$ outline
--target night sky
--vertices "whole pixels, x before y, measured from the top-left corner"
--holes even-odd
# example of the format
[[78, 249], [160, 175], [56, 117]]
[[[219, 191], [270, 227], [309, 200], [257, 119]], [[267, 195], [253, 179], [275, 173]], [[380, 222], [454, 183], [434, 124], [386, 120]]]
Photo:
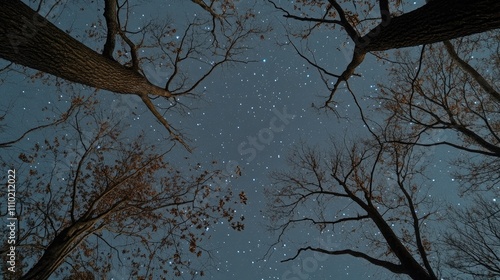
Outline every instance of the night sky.
[[[272, 32], [265, 34], [264, 40], [257, 38], [248, 44], [253, 47], [246, 54], [252, 63], [225, 66], [214, 72], [197, 90], [202, 93], [201, 99], [185, 101], [195, 109], [184, 115], [175, 115], [170, 121], [184, 132], [195, 149], [190, 155], [178, 144], [169, 159], [182, 164], [185, 156], [192, 163], [199, 162], [203, 165], [217, 159], [223, 168], [230, 163], [240, 165], [242, 176], [229, 178], [236, 194], [244, 190], [248, 196], [248, 204], [237, 209], [238, 213], [245, 216], [245, 230], [241, 232], [230, 230], [225, 223], [209, 229], [212, 236], [206, 248], [213, 249], [216, 267], [204, 278], [226, 280], [289, 279], [386, 279], [391, 276], [384, 271], [352, 257], [323, 256], [317, 260], [317, 266], [306, 267], [306, 274], [302, 262], [313, 255], [308, 253], [294, 261], [283, 263], [279, 262], [294, 254], [299, 242], [309, 240], [314, 244], [325, 242], [336, 248], [343, 245], [327, 233], [321, 235], [315, 230], [302, 229], [295, 231], [297, 244], [291, 243], [280, 244], [270, 249], [272, 253], [266, 255], [270, 246], [277, 238], [265, 228], [269, 222], [266, 218], [264, 188], [273, 188], [267, 176], [270, 171], [285, 168], [285, 159], [291, 147], [302, 140], [306, 140], [313, 145], [327, 147], [330, 138], [366, 132], [358, 118], [358, 113], [350, 96], [343, 89], [336, 94], [337, 110], [343, 118], [337, 118], [334, 114], [315, 109], [312, 105], [324, 102], [328, 92], [314, 68], [296, 54], [291, 45], [281, 45], [287, 42], [283, 26], [299, 27], [298, 23], [284, 18], [265, 1], [260, 1], [254, 10], [259, 21], [274, 27]], [[20, 75], [10, 73], [2, 78], [2, 108], [12, 103], [15, 110], [6, 118], [7, 128], [2, 133], [2, 139], [7, 139], [11, 135], [17, 135], [38, 121], [46, 114], [50, 115], [51, 108], [67, 104], [63, 92], [58, 92], [54, 86], [29, 81]], [[313, 50], [317, 60], [328, 66], [330, 71], [341, 72], [351, 58], [336, 49], [345, 41], [345, 34], [339, 31], [323, 30], [313, 34], [309, 39], [309, 48]], [[139, 6], [136, 10], [138, 25], [149, 18], [167, 15], [174, 22], [183, 22], [204, 11], [189, 1], [152, 1]], [[143, 105], [132, 97], [126, 97], [100, 90], [98, 94], [104, 109], [125, 98], [138, 103], [128, 118], [132, 130], [148, 130], [147, 135], [160, 141], [166, 134]], [[357, 71], [363, 77], [354, 77], [349, 81], [353, 90], [363, 96], [377, 95], [377, 84], [386, 81], [385, 69], [391, 65], [381, 63], [370, 55]], [[72, 34], [80, 34], [94, 21], [95, 3], [84, 11], [79, 11], [80, 3], [75, 6], [68, 4], [53, 22], [64, 30], [70, 30]], [[11, 158], [14, 166], [21, 164], [15, 154], [50, 134], [50, 130], [31, 135], [2, 158]], [[454, 184], [447, 175], [449, 171], [445, 163], [437, 161], [432, 184], [450, 187]], [[258, 149], [251, 149], [250, 141], [271, 126], [270, 122], [278, 117], [275, 124], [284, 130], [265, 135], [267, 143], [259, 142]], [[126, 270], [118, 267], [112, 273], [114, 279], [129, 279]], [[406, 11], [422, 6], [424, 1], [416, 1], [404, 7]], [[369, 108], [377, 106], [367, 97], [362, 103]], [[74, 86], [86, 94], [91, 94], [92, 90], [82, 86]], [[436, 197], [444, 194], [446, 190], [434, 188]], [[89, 46], [93, 43], [91, 39], [80, 39]], [[42, 106], [49, 106], [49, 111], [41, 111]], [[302, 269], [302, 274], [292, 272], [298, 268]], [[435, 153], [448, 153], [445, 148]], [[279, 119], [284, 115], [289, 115], [284, 119]], [[294, 41], [300, 47], [300, 41]]]

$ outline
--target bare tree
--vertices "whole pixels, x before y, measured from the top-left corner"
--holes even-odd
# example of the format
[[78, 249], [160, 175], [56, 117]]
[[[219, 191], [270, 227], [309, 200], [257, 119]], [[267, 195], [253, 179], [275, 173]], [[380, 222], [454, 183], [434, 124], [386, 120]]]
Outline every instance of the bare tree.
[[472, 204], [464, 209], [452, 209], [451, 225], [444, 237], [444, 242], [448, 254], [446, 264], [455, 270], [463, 274], [474, 277], [472, 279], [494, 279], [500, 277], [500, 205], [494, 199], [476, 196]]
[[475, 191], [482, 191], [480, 195], [473, 195], [474, 199], [460, 208], [451, 207], [449, 217], [451, 225], [444, 236], [444, 245], [443, 250], [447, 255], [446, 265], [452, 269], [453, 278], [462, 277], [477, 279], [492, 279], [499, 276], [498, 257], [500, 253], [498, 229], [498, 220], [500, 216], [497, 202], [492, 199], [497, 197], [500, 178], [498, 171], [500, 160], [500, 99], [498, 73], [500, 60], [498, 31], [482, 34], [422, 47], [420, 55], [416, 58], [406, 51], [397, 55], [398, 64], [390, 70], [390, 83], [380, 86], [382, 90], [378, 100], [382, 105], [390, 130], [403, 130], [404, 139], [391, 137], [387, 132], [385, 140], [402, 144], [430, 147], [445, 146], [460, 152], [458, 156], [450, 160], [454, 167], [453, 176], [461, 186], [460, 193], [470, 195]]
[[[419, 154], [434, 146], [453, 147], [467, 156], [456, 159], [456, 177], [467, 190], [495, 190], [498, 186], [499, 119], [498, 68], [498, 34], [487, 31], [498, 27], [498, 3], [455, 1], [433, 1], [414, 11], [405, 14], [400, 9], [402, 2], [379, 1], [378, 16], [369, 16], [378, 6], [370, 1], [352, 2], [352, 7], [345, 1], [301, 1], [288, 8], [278, 5], [277, 1], [269, 1], [288, 18], [309, 24], [305, 31], [292, 34], [305, 41], [305, 52], [296, 45], [290, 35], [290, 42], [300, 56], [316, 69], [331, 92], [324, 106], [329, 107], [340, 84], [348, 80], [368, 52], [385, 59], [378, 51], [422, 45], [419, 55], [416, 59], [411, 51], [401, 52], [392, 60], [388, 84], [381, 83], [382, 93], [375, 98], [385, 119], [380, 124], [369, 119], [380, 119], [380, 115], [371, 115], [359, 103], [355, 93], [346, 85], [360, 111], [363, 124], [368, 128], [370, 140], [351, 140], [355, 144], [341, 145], [335, 141], [333, 154], [322, 153], [303, 145], [292, 151], [287, 171], [273, 173], [274, 186], [270, 190], [269, 212], [273, 230], [278, 231], [278, 243], [283, 242], [293, 229], [315, 224], [319, 231], [326, 231], [338, 238], [345, 237], [345, 248], [328, 248], [307, 243], [298, 245], [297, 253], [286, 261], [294, 260], [307, 251], [311, 251], [332, 255], [351, 255], [398, 274], [404, 274], [413, 279], [439, 279], [438, 272], [442, 267], [437, 256], [441, 248], [437, 234], [428, 234], [429, 219], [438, 218], [426, 193], [426, 181], [425, 162]], [[355, 43], [353, 60], [340, 75], [332, 73], [311, 50], [309, 35], [324, 26], [329, 27], [340, 26]], [[476, 256], [484, 252], [497, 252], [494, 229], [483, 226], [482, 230], [475, 230], [478, 240], [470, 254]], [[474, 277], [482, 265], [489, 265], [497, 259], [489, 257], [481, 263], [470, 258], [448, 263], [451, 267]], [[483, 25], [480, 18], [469, 18], [473, 22], [477, 21], [483, 30], [465, 28], [458, 32], [460, 24], [452, 19], [456, 15], [467, 17], [465, 8], [489, 19]], [[456, 226], [447, 237], [472, 236], [470, 232]], [[494, 211], [489, 214], [482, 213], [483, 221], [487, 217], [494, 223], [499, 213]], [[449, 17], [450, 24], [438, 23], [437, 17], [443, 19]], [[467, 253], [450, 250], [450, 255]], [[487, 33], [468, 37], [463, 36], [483, 32]], [[477, 8], [465, 7], [478, 3]], [[481, 276], [494, 275], [492, 271]]]
[[[358, 233], [375, 248], [366, 253], [370, 245], [351, 243], [344, 250], [301, 245], [295, 256], [284, 261], [293, 260], [306, 250], [335, 255], [352, 255], [399, 274], [406, 274], [414, 279], [438, 279], [436, 272], [444, 268], [435, 254], [446, 255], [447, 274], [489, 279], [498, 275], [498, 203], [479, 199], [464, 211], [450, 209], [447, 215], [453, 224], [446, 232], [443, 247], [437, 234], [425, 235], [425, 221], [420, 222], [418, 214], [425, 219], [432, 218], [432, 207], [422, 205], [418, 197], [425, 192], [425, 163], [416, 155], [417, 151], [427, 154], [429, 147], [440, 146], [451, 147], [463, 153], [453, 162], [457, 176], [465, 191], [484, 190], [494, 198], [498, 191], [499, 105], [497, 85], [498, 41], [496, 32], [423, 47], [415, 60], [410, 52], [402, 52], [396, 56], [397, 61], [392, 68], [389, 83], [379, 85], [383, 91], [376, 99], [381, 105], [379, 112], [386, 116], [382, 125], [372, 122], [359, 104], [354, 93], [347, 87], [360, 111], [362, 121], [373, 139], [361, 143], [358, 138], [353, 145], [340, 146], [334, 143], [333, 156], [302, 146], [292, 152], [289, 171], [272, 174], [277, 188], [270, 191], [275, 198], [270, 204], [274, 229], [279, 232], [278, 242], [282, 241], [295, 225], [314, 224], [322, 231], [335, 224], [334, 236]], [[418, 266], [410, 267], [410, 263], [400, 252], [413, 256]], [[374, 238], [374, 230], [366, 225], [377, 226], [383, 242]], [[386, 254], [373, 255], [382, 245], [390, 248]], [[384, 233], [383, 227], [389, 223], [393, 234]], [[417, 248], [413, 251], [397, 250], [400, 241], [404, 248]], [[480, 57], [473, 60], [471, 53]], [[413, 228], [407, 226], [413, 220]]]
[[[0, 1], [0, 57], [9, 61], [53, 75], [71, 82], [79, 83], [95, 88], [108, 90], [116, 93], [137, 95], [156, 118], [168, 131], [172, 137], [191, 150], [176, 129], [172, 127], [162, 113], [162, 109], [177, 105], [179, 96], [195, 95], [198, 87], [215, 69], [226, 63], [249, 62], [240, 55], [248, 48], [243, 43], [252, 36], [264, 32], [252, 20], [255, 16], [249, 9], [237, 8], [233, 1], [192, 1], [203, 9], [202, 13], [208, 11], [208, 17], [204, 19], [196, 19], [186, 24], [183, 32], [183, 23], [171, 24], [165, 20], [152, 21], [137, 29], [130, 27], [133, 13], [138, 7], [129, 1], [104, 0], [104, 18], [97, 16], [96, 22], [105, 24], [89, 30], [87, 36], [95, 40], [101, 47], [87, 46], [56, 26], [39, 13], [44, 1], [39, 2], [37, 10], [31, 8], [19, 0], [13, 1]], [[160, 81], [146, 70], [166, 71], [169, 75]], [[195, 76], [194, 72], [187, 73], [186, 69], [192, 68], [197, 65], [201, 70]], [[105, 38], [105, 42], [101, 42], [98, 38]], [[48, 7], [49, 14], [54, 8]], [[58, 0], [55, 5], [62, 4]]]
[[425, 165], [420, 163], [420, 154], [409, 146], [396, 144], [385, 144], [373, 139], [361, 143], [338, 145], [331, 143], [334, 147], [331, 154], [307, 147], [304, 143], [292, 151], [289, 160], [289, 170], [272, 173], [273, 186], [269, 188], [270, 199], [268, 209], [272, 224], [271, 229], [278, 233], [278, 243], [282, 242], [290, 231], [295, 227], [305, 228], [309, 225], [316, 226], [317, 230], [334, 236], [335, 240], [343, 240], [342, 245], [346, 248], [329, 248], [307, 244], [299, 246], [294, 256], [283, 261], [292, 261], [307, 251], [311, 251], [329, 255], [346, 255], [358, 258], [396, 274], [404, 274], [413, 279], [437, 279], [435, 271], [436, 265], [432, 260], [433, 253], [432, 242], [426, 233], [427, 222], [432, 218], [435, 210], [425, 193], [425, 184], [422, 175]]
[[[423, 47], [419, 57], [413, 58], [409, 53], [403, 52], [396, 57], [399, 63], [390, 70], [390, 82], [387, 86], [380, 84], [381, 94], [377, 99], [382, 105], [390, 130], [404, 130], [405, 139], [394, 139], [386, 132], [387, 141], [395, 141], [412, 145], [427, 146], [448, 146], [468, 154], [467, 158], [461, 157], [454, 162], [464, 170], [455, 172], [456, 179], [460, 180], [464, 186], [463, 191], [471, 189], [491, 189], [500, 182], [498, 171], [500, 155], [500, 95], [498, 91], [497, 69], [499, 65], [498, 40], [498, 33], [488, 33], [483, 36], [464, 38], [453, 43], [447, 42]], [[441, 136], [433, 139], [428, 135], [438, 134]], [[478, 58], [472, 59], [476, 53]], [[479, 55], [482, 51], [486, 55]]]
[[[356, 68], [361, 64], [368, 53], [373, 53], [378, 56], [377, 52], [393, 49], [416, 46], [434, 43], [492, 30], [500, 27], [500, 2], [493, 0], [470, 1], [464, 0], [457, 1], [451, 0], [429, 1], [423, 6], [409, 12], [402, 12], [403, 1], [337, 1], [333, 0], [292, 2], [286, 3], [268, 0], [277, 9], [283, 12], [286, 19], [304, 23], [308, 26], [305, 31], [294, 35], [306, 40], [312, 32], [322, 27], [343, 30], [348, 40], [354, 42], [354, 49], [351, 60], [342, 73], [336, 75], [328, 68], [334, 68], [329, 65], [322, 65], [316, 60], [313, 52], [299, 54], [318, 70], [321, 77], [330, 91], [330, 94], [323, 107], [329, 107], [340, 84], [347, 81], [355, 72]], [[345, 46], [338, 45], [332, 47], [341, 48]], [[335, 80], [334, 84], [330, 79]]]
[[[75, 111], [75, 117], [62, 124], [56, 126], [57, 136], [34, 145], [31, 151], [24, 150], [17, 155], [24, 164], [17, 169], [19, 179], [16, 190], [17, 206], [16, 212], [18, 233], [15, 242], [18, 261], [23, 263], [21, 279], [47, 279], [52, 275], [67, 277], [71, 275], [80, 279], [108, 279], [113, 268], [123, 267], [128, 275], [138, 279], [152, 279], [161, 275], [166, 279], [174, 276], [203, 275], [209, 265], [210, 251], [203, 244], [211, 226], [221, 220], [227, 221], [235, 230], [243, 230], [243, 225], [232, 209], [234, 203], [245, 200], [245, 194], [241, 192], [238, 199], [234, 199], [229, 187], [221, 184], [222, 172], [211, 166], [203, 170], [196, 166], [180, 166], [166, 160], [174, 145], [158, 147], [141, 133], [135, 137], [124, 129], [127, 123], [112, 120], [112, 116], [95, 111], [96, 103], [89, 101]], [[9, 250], [7, 242], [2, 242], [2, 256]], [[3, 208], [1, 216], [13, 215]], [[9, 148], [3, 148], [7, 154]]]

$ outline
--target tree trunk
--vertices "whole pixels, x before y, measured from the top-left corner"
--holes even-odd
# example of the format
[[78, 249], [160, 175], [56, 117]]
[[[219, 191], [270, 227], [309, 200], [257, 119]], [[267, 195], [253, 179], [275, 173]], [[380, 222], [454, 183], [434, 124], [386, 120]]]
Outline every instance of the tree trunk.
[[374, 205], [369, 200], [367, 204], [355, 195], [351, 193], [349, 196], [353, 201], [365, 210], [370, 218], [375, 224], [386, 241], [392, 251], [399, 261], [402, 270], [400, 273], [408, 275], [411, 279], [418, 280], [438, 280], [422, 266], [418, 262], [408, 250], [384, 218], [378, 211]]
[[420, 8], [397, 17], [392, 18], [387, 22], [381, 24], [362, 37], [356, 45], [367, 52], [372, 51], [380, 51], [398, 48], [408, 47], [434, 43], [488, 31], [493, 29], [500, 28], [500, 0], [433, 0]]
[[48, 279], [53, 272], [58, 269], [69, 253], [71, 253], [76, 246], [84, 239], [84, 236], [88, 234], [90, 229], [95, 225], [90, 222], [76, 222], [58, 233], [52, 242], [47, 248], [42, 256], [26, 274], [19, 279], [22, 280], [43, 280]]
[[402, 267], [406, 274], [411, 278], [415, 280], [437, 280], [435, 277], [431, 276], [429, 272], [425, 270], [423, 266], [419, 264], [408, 250], [403, 244], [399, 238], [394, 232], [377, 210], [371, 205], [365, 210], [369, 211], [370, 217], [376, 225], [387, 242], [389, 246], [399, 260]]
[[18, 64], [45, 72], [64, 79], [93, 87], [107, 90], [118, 93], [145, 95], [152, 94], [163, 96], [171, 96], [169, 92], [150, 83], [145, 77], [113, 60], [106, 57], [94, 51], [55, 26], [19, 0], [0, 0], [0, 57]]

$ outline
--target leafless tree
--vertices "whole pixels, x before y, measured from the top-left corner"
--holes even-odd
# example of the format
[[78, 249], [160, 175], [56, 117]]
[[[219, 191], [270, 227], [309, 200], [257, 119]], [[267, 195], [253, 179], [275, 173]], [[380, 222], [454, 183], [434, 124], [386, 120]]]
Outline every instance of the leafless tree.
[[300, 245], [294, 256], [283, 261], [292, 261], [307, 251], [311, 251], [329, 255], [348, 255], [365, 261], [394, 273], [406, 275], [413, 279], [438, 279], [435, 271], [436, 265], [433, 261], [434, 253], [431, 239], [427, 233], [427, 223], [432, 219], [436, 209], [425, 193], [424, 167], [419, 152], [406, 145], [388, 144], [373, 139], [368, 141], [342, 145], [333, 143], [333, 153], [324, 153], [309, 147], [304, 143], [293, 150], [288, 160], [289, 170], [272, 173], [273, 186], [268, 189], [270, 198], [268, 210], [271, 220], [271, 229], [278, 233], [278, 243], [282, 242], [290, 231], [294, 228], [316, 227], [318, 231], [325, 231], [341, 243], [344, 248], [336, 248], [316, 247], [312, 244]]
[[[357, 240], [348, 239], [345, 250], [301, 245], [295, 256], [284, 261], [295, 259], [306, 250], [333, 255], [352, 255], [399, 274], [405, 274], [414, 279], [437, 279], [447, 265], [446, 274], [488, 279], [497, 276], [498, 237], [496, 225], [499, 215], [497, 202], [478, 199], [464, 211], [451, 208], [435, 216], [431, 205], [424, 203], [426, 181], [425, 160], [432, 160], [429, 149], [436, 146], [452, 147], [463, 154], [452, 162], [458, 180], [463, 187], [462, 192], [482, 190], [486, 196], [496, 197], [498, 193], [499, 101], [497, 88], [498, 38], [496, 32], [425, 46], [416, 58], [409, 52], [402, 52], [397, 55], [387, 83], [380, 83], [381, 93], [375, 99], [380, 106], [377, 117], [383, 116], [381, 124], [374, 122], [375, 116], [361, 107], [355, 93], [348, 89], [360, 111], [361, 118], [372, 140], [354, 140], [352, 145], [340, 145], [333, 142], [334, 154], [327, 154], [302, 146], [292, 151], [289, 171], [273, 173], [275, 185], [270, 194], [276, 198], [269, 204], [273, 227], [279, 234], [278, 241], [282, 241], [295, 226], [313, 224], [323, 231], [333, 225], [333, 236], [354, 235]], [[449, 219], [453, 225], [446, 230], [443, 247], [437, 225], [430, 234], [426, 225], [432, 217]], [[411, 258], [405, 259], [400, 252], [408, 253], [418, 265], [410, 268]], [[397, 250], [398, 241], [405, 249], [417, 248], [413, 251]], [[373, 256], [373, 252], [380, 252], [385, 245], [391, 249]], [[445, 254], [448, 260], [443, 264], [439, 260]], [[359, 241], [360, 235], [363, 240], [370, 240], [370, 245]], [[384, 225], [393, 232], [387, 230], [384, 235]], [[423, 158], [417, 155], [423, 153]]]
[[[493, 189], [500, 181], [497, 170], [500, 163], [500, 98], [497, 75], [499, 63], [498, 42], [498, 33], [488, 33], [484, 35], [460, 39], [453, 43], [448, 41], [441, 44], [430, 45], [423, 48], [419, 57], [414, 58], [407, 52], [400, 53], [396, 58], [400, 62], [391, 69], [389, 78], [391, 83], [380, 85], [381, 95], [377, 98], [382, 106], [389, 128], [394, 131], [404, 130], [405, 138], [396, 140], [402, 143], [429, 147], [438, 146], [445, 146], [460, 150], [466, 156], [459, 158], [453, 163], [464, 170], [455, 172], [456, 179], [462, 182], [463, 191], [474, 189]], [[386, 141], [394, 141], [388, 133]], [[429, 139], [432, 134], [441, 136]]]
[[466, 209], [453, 209], [453, 213], [451, 226], [444, 237], [444, 242], [446, 246], [448, 254], [446, 264], [462, 274], [454, 276], [456, 279], [464, 275], [472, 276], [475, 279], [495, 279], [500, 277], [500, 207], [499, 203], [491, 198], [476, 196], [473, 203], [469, 206], [462, 206]]
[[[483, 189], [493, 193], [498, 187], [498, 155], [500, 144], [499, 102], [500, 98], [496, 79], [498, 70], [498, 34], [489, 30], [498, 28], [499, 4], [490, 2], [445, 1], [431, 1], [419, 9], [406, 13], [401, 10], [402, 1], [378, 1], [378, 16], [370, 16], [377, 8], [375, 1], [352, 2], [344, 1], [306, 1], [290, 4], [269, 1], [289, 19], [307, 23], [306, 31], [290, 33], [290, 42], [300, 56], [316, 69], [330, 91], [330, 96], [323, 107], [329, 107], [340, 84], [347, 81], [369, 52], [386, 59], [379, 51], [423, 45], [416, 59], [413, 52], [416, 48], [401, 52], [389, 61], [391, 68], [388, 82], [378, 85], [383, 91], [374, 99], [381, 108], [375, 115], [363, 108], [347, 83], [347, 90], [360, 110], [362, 120], [372, 140], [352, 139], [353, 144], [330, 143], [335, 148], [332, 154], [323, 153], [304, 144], [292, 151], [287, 171], [273, 173], [274, 184], [270, 190], [271, 199], [268, 210], [273, 224], [271, 228], [278, 232], [278, 242], [282, 242], [294, 227], [316, 225], [320, 231], [332, 231], [334, 236], [346, 238], [345, 249], [316, 247], [311, 244], [300, 244], [296, 255], [284, 261], [296, 259], [307, 250], [332, 255], [349, 255], [360, 258], [397, 274], [405, 274], [413, 279], [437, 279], [441, 267], [436, 251], [441, 249], [436, 226], [434, 234], [428, 234], [428, 221], [434, 217], [441, 219], [444, 215], [437, 215], [426, 195], [426, 172], [424, 167], [428, 151], [432, 146], [448, 146], [465, 154], [452, 163], [457, 166], [455, 177], [463, 186], [463, 191]], [[340, 27], [355, 44], [353, 59], [340, 75], [332, 73], [329, 65], [322, 65], [311, 50], [310, 35], [319, 28]], [[483, 228], [480, 240], [485, 240], [471, 254], [487, 251], [497, 244], [490, 238], [492, 229]], [[448, 262], [461, 272], [472, 274], [479, 262]], [[479, 29], [473, 30], [461, 24], [453, 19], [456, 14], [478, 24]], [[458, 226], [448, 236], [470, 236]], [[305, 52], [296, 45], [292, 36], [305, 41]], [[466, 16], [471, 11], [487, 20]], [[490, 220], [496, 220], [499, 213], [491, 212]], [[447, 18], [447, 23], [438, 21]]]

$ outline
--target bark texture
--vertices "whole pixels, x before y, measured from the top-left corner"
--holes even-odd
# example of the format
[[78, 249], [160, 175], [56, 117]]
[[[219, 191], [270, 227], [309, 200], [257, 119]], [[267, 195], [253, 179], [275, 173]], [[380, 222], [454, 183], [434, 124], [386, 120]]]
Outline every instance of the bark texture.
[[[342, 82], [347, 82], [357, 68], [363, 61], [366, 54], [373, 51], [379, 51], [430, 44], [480, 33], [495, 29], [500, 28], [500, 0], [432, 0], [420, 8], [397, 17], [384, 17], [381, 23], [363, 36], [359, 36], [352, 26], [342, 16], [344, 12], [336, 1], [330, 0], [331, 4], [335, 7], [341, 18], [341, 22], [346, 31], [356, 44], [352, 60], [337, 80], [332, 89], [329, 97], [325, 103], [324, 107], [329, 107], [338, 88]], [[381, 2], [381, 14], [387, 11], [387, 0]]]
[[382, 23], [367, 34], [359, 39], [356, 45], [366, 51], [381, 51], [391, 49], [415, 46], [434, 43], [470, 35], [480, 33], [494, 29], [500, 28], [500, 1], [496, 0], [435, 0], [428, 3], [420, 8], [397, 17], [392, 18]]
[[170, 97], [170, 93], [164, 89], [151, 84], [146, 78], [135, 71], [122, 65], [117, 62], [94, 51], [58, 28], [19, 0], [0, 0], [0, 57], [15, 63], [51, 74], [64, 79], [93, 87], [107, 90], [118, 93], [134, 94], [141, 95], [151, 94]]

